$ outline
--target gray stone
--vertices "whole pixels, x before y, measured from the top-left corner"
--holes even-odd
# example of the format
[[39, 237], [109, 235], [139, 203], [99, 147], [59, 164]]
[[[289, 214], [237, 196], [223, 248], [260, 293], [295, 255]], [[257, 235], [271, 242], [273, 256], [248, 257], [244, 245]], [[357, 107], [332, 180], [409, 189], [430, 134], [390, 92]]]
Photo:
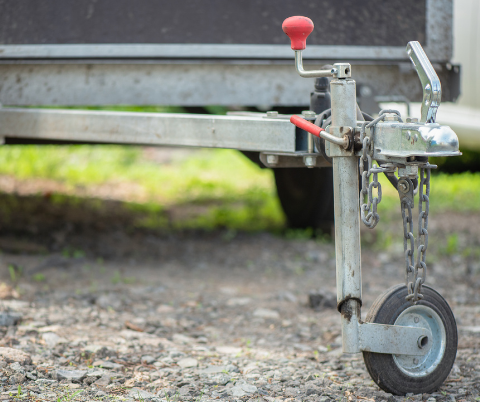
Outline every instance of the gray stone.
[[111, 382], [111, 376], [108, 374], [104, 374], [103, 376], [96, 381], [95, 380], [94, 385], [104, 387], [108, 386]]
[[12, 348], [4, 347], [0, 347], [0, 357], [4, 359], [7, 363], [13, 362], [17, 362], [21, 364], [31, 364], [32, 361], [30, 355], [20, 350]]
[[181, 334], [174, 334], [172, 337], [173, 342], [174, 342], [178, 344], [190, 344], [195, 342], [196, 341], [192, 338], [188, 336]]
[[129, 392], [128, 396], [133, 398], [136, 400], [150, 399], [155, 397], [155, 395], [147, 391], [139, 389], [134, 388]]
[[220, 373], [220, 374], [213, 376], [212, 381], [214, 384], [219, 385], [226, 385], [230, 380], [232, 378], [224, 373]]
[[301, 391], [297, 388], [289, 387], [285, 389], [285, 395], [289, 397], [293, 397], [297, 396], [300, 392]]
[[86, 376], [89, 377], [98, 377], [98, 378], [104, 375], [105, 373], [105, 371], [101, 370], [93, 370], [95, 371], [88, 372]]
[[172, 358], [176, 358], [186, 356], [186, 354], [177, 350], [173, 350], [169, 351], [169, 357]]
[[154, 363], [156, 360], [157, 359], [152, 356], [148, 355], [144, 355], [146, 356], [142, 356], [141, 359], [142, 363], [149, 364], [149, 365]]
[[248, 304], [252, 301], [252, 299], [248, 297], [236, 297], [228, 300], [227, 299], [226, 305], [230, 307], [244, 306]]
[[109, 308], [111, 308], [115, 310], [119, 310], [122, 306], [122, 302], [116, 295], [112, 294], [108, 294], [108, 295], [104, 294], [104, 295], [99, 296], [96, 301], [96, 304], [100, 307], [106, 310]]
[[123, 365], [121, 364], [119, 364], [109, 361], [98, 360], [93, 363], [93, 366], [108, 369], [119, 369], [123, 367]]
[[21, 373], [17, 373], [10, 377], [11, 382], [14, 384], [21, 384], [25, 381], [26, 377], [22, 374]]
[[28, 372], [25, 374], [26, 378], [27, 378], [33, 381], [35, 381], [37, 378], [37, 376], [31, 373]]
[[86, 376], [88, 371], [84, 370], [63, 370], [61, 369], [56, 371], [57, 379], [60, 380], [79, 381], [83, 380]]
[[13, 326], [18, 324], [22, 319], [22, 314], [18, 313], [10, 312], [0, 312], [0, 326]]
[[95, 353], [104, 347], [100, 345], [90, 344], [85, 346], [84, 349], [86, 352]]
[[41, 385], [49, 385], [57, 383], [57, 381], [56, 380], [40, 378], [35, 381], [36, 384]]
[[47, 332], [42, 334], [42, 337], [46, 344], [49, 348], [54, 348], [57, 344], [61, 342], [62, 338], [55, 333], [53, 332]]
[[192, 388], [188, 385], [184, 385], [186, 386], [181, 387], [178, 391], [181, 396], [189, 396], [192, 392]]
[[234, 397], [242, 397], [248, 394], [244, 390], [240, 387], [242, 386], [235, 386], [231, 388], [226, 392]]
[[180, 367], [185, 368], [196, 367], [198, 366], [198, 362], [196, 359], [192, 358], [186, 358], [179, 360], [177, 363]]
[[309, 294], [309, 306], [313, 309], [319, 311], [323, 309], [330, 308], [336, 308], [337, 304], [336, 300], [336, 296], [334, 293], [324, 289], [322, 289], [315, 291], [311, 291]]
[[244, 391], [248, 393], [253, 393], [257, 392], [257, 387], [253, 385], [246, 383], [244, 384], [242, 384], [241, 387], [243, 390]]
[[216, 351], [222, 354], [237, 355], [242, 352], [242, 349], [240, 347], [230, 346], [217, 346], [216, 349]]
[[307, 388], [306, 391], [306, 395], [308, 396], [318, 394], [321, 392], [318, 389], [314, 388]]
[[259, 308], [254, 311], [253, 316], [256, 317], [268, 319], [279, 319], [280, 317], [279, 313], [277, 311], [269, 309], [261, 308]]
[[225, 371], [226, 371], [226, 366], [222, 365], [218, 366], [208, 366], [206, 369], [200, 370], [199, 374], [210, 374], [221, 373]]
[[235, 365], [229, 364], [227, 365], [226, 366], [226, 371], [228, 372], [232, 372], [239, 373], [239, 369]]
[[292, 303], [297, 303], [298, 301], [297, 297], [291, 292], [289, 291], [281, 291], [283, 292], [279, 292], [278, 296], [279, 300], [283, 300], [288, 301]]
[[17, 362], [15, 362], [10, 365], [10, 369], [15, 370], [13, 371], [18, 372], [22, 374], [25, 374], [25, 369]]

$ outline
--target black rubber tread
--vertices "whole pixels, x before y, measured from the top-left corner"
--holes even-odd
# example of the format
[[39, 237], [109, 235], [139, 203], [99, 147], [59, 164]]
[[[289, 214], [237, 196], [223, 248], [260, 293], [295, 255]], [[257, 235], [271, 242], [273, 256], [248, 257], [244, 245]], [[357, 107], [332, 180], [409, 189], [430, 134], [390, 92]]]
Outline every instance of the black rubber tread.
[[333, 173], [332, 168], [316, 168], [312, 169], [292, 168], [279, 168], [274, 170], [277, 192], [279, 199], [288, 221], [289, 228], [310, 228], [318, 229], [327, 234], [331, 234], [334, 222], [333, 183]]
[[[448, 376], [454, 363], [456, 356], [458, 341], [456, 322], [453, 314], [448, 304], [442, 296], [430, 287], [423, 285], [422, 290], [424, 298], [416, 304], [427, 306], [436, 312], [442, 320], [446, 334], [446, 349], [442, 360], [436, 369], [428, 375], [423, 377], [411, 377], [402, 372], [398, 367], [390, 354], [381, 354], [369, 352], [363, 352], [364, 361], [369, 374], [378, 386], [385, 391], [397, 395], [404, 395], [408, 393], [430, 393], [438, 390]], [[405, 300], [407, 289], [405, 285], [396, 285], [379, 296], [372, 306], [366, 318], [366, 322], [392, 325], [401, 313], [413, 304]]]

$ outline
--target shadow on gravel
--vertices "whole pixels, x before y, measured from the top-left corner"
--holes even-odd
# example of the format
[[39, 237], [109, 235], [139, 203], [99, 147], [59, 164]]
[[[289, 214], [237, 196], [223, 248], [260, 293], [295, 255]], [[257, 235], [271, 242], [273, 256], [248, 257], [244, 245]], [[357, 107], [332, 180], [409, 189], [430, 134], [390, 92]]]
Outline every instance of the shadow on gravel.
[[[311, 231], [293, 231], [285, 233], [279, 223], [266, 217], [253, 205], [244, 205], [245, 201], [223, 205], [215, 199], [179, 204], [166, 208], [154, 203], [138, 203], [81, 197], [47, 192], [39, 195], [22, 195], [6, 193], [0, 193], [0, 250], [15, 253], [43, 253], [63, 251], [67, 249], [81, 250], [90, 257], [113, 258], [135, 257], [139, 255], [155, 258], [158, 254], [157, 250], [151, 247], [152, 241], [160, 238], [201, 236], [204, 240], [210, 237], [230, 240], [240, 235], [248, 235], [259, 231], [268, 232], [278, 235], [285, 234], [287, 238], [309, 238], [313, 236]], [[241, 226], [234, 220], [242, 221]]]

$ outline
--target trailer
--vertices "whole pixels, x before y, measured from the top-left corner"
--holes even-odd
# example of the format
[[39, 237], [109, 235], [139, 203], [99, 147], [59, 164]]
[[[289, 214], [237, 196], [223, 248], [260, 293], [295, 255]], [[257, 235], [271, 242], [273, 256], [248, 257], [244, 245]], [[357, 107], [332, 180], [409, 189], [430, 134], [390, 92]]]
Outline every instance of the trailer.
[[[452, 53], [452, 0], [409, 0], [400, 7], [393, 3], [376, 0], [364, 4], [354, 1], [309, 0], [270, 2], [266, 0], [224, 1], [216, 0], [200, 3], [191, 0], [167, 1], [144, 1], [134, 4], [125, 0], [75, 1], [71, 0], [17, 1], [0, 0], [0, 103], [5, 107], [41, 105], [60, 106], [109, 105], [177, 105], [189, 112], [205, 113], [206, 105], [220, 105], [232, 108], [289, 114], [311, 109], [318, 114], [328, 108], [328, 100], [321, 102], [327, 87], [315, 90], [314, 79], [297, 80], [285, 36], [278, 28], [283, 20], [291, 15], [308, 13], [320, 27], [309, 38], [309, 46], [304, 55], [305, 65], [323, 65], [347, 59], [356, 71], [358, 105], [367, 113], [379, 112], [378, 101], [419, 101], [422, 96], [415, 72], [404, 51], [405, 44], [413, 39], [422, 43], [443, 84], [443, 101], [454, 101], [459, 93], [459, 67], [450, 65]], [[280, 157], [280, 162], [273, 165], [279, 198], [291, 227], [315, 227], [330, 232], [333, 224], [333, 196], [332, 171], [326, 162], [323, 169], [297, 169], [306, 165]], [[148, 139], [138, 138], [133, 144], [173, 145], [180, 129], [184, 137], [197, 135], [181, 126], [177, 131], [171, 124], [161, 138], [152, 132]], [[41, 139], [42, 144], [50, 141], [93, 142], [88, 132], [66, 130]], [[241, 143], [219, 143], [218, 146], [239, 149], [262, 167], [258, 151], [280, 151], [273, 146], [255, 149]], [[5, 143], [39, 143], [39, 134], [23, 133], [17, 130], [2, 133]], [[295, 137], [296, 151], [305, 151], [309, 148], [305, 134], [290, 134]], [[178, 141], [177, 145], [196, 146], [212, 146], [192, 139]], [[46, 112], [38, 112], [42, 120]]]
[[[352, 0], [276, 2], [212, 0], [200, 3], [187, 0], [131, 3], [125, 0], [71, 1], [0, 0], [0, 103], [0, 135], [6, 145], [17, 143], [115, 143], [143, 145], [236, 148], [263, 166], [274, 169], [280, 199], [292, 226], [312, 225], [327, 228], [335, 220], [337, 303], [342, 322], [343, 352], [362, 353], [369, 373], [380, 388], [395, 394], [434, 392], [445, 381], [455, 360], [458, 336], [454, 317], [445, 299], [425, 284], [430, 181], [429, 156], [459, 156], [458, 136], [448, 127], [436, 124], [436, 113], [442, 100], [455, 100], [459, 91], [459, 67], [451, 65], [452, 41], [452, 4], [450, 0], [406, 1], [399, 8], [396, 3], [373, 0], [366, 4]], [[380, 218], [381, 187], [377, 177], [383, 172], [398, 191], [403, 218], [406, 283], [386, 290], [375, 302], [364, 323], [361, 319], [362, 294], [361, 283], [360, 221], [373, 230]], [[213, 104], [237, 108], [228, 115], [135, 113], [24, 108], [33, 105], [107, 105], [111, 104], [178, 105], [195, 112]], [[422, 101], [420, 119], [410, 118], [404, 121], [396, 110], [382, 110], [375, 119], [371, 116], [380, 101], [416, 101]], [[418, 233], [415, 238], [412, 212], [417, 194], [419, 212]], [[299, 15], [307, 14], [318, 24], [315, 31], [312, 20]], [[294, 59], [284, 32], [290, 37]]]

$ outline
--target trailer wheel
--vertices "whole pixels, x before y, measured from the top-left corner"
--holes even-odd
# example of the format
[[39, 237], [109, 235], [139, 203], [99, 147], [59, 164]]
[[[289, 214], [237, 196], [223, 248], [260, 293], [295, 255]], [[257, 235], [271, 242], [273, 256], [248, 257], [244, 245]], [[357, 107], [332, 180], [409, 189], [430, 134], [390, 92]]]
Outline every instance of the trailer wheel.
[[451, 310], [444, 298], [431, 288], [426, 286], [421, 287], [424, 298], [415, 305], [404, 299], [407, 294], [407, 289], [405, 285], [398, 285], [389, 289], [374, 302], [366, 318], [366, 322], [405, 326], [415, 326], [427, 328], [432, 332], [432, 338], [424, 342], [433, 342], [428, 353], [424, 356], [395, 355], [363, 352], [364, 361], [369, 374], [377, 385], [385, 391], [397, 395], [404, 395], [408, 393], [430, 393], [437, 390], [448, 376], [454, 363], [457, 349], [457, 329], [455, 319]]
[[274, 170], [277, 192], [279, 199], [288, 221], [289, 228], [310, 228], [318, 229], [322, 232], [328, 234], [332, 234], [334, 219], [333, 186], [333, 177], [332, 168], [316, 168], [312, 169], [294, 168], [279, 168]]

